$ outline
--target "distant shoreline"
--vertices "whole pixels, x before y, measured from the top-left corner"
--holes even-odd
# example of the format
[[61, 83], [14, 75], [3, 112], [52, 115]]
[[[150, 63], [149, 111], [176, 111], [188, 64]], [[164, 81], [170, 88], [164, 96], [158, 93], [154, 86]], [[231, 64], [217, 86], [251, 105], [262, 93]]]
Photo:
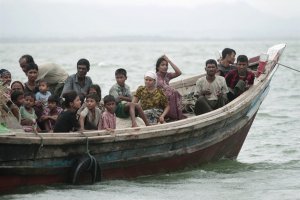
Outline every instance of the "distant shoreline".
[[172, 37], [150, 36], [114, 36], [110, 37], [96, 37], [76, 38], [72, 37], [56, 38], [57, 37], [51, 38], [47, 37], [43, 38], [26, 38], [28, 37], [20, 38], [9, 37], [5, 38], [0, 38], [0, 43], [41, 43], [48, 42], [67, 43], [71, 43], [76, 42], [80, 43], [84, 42], [182, 42], [192, 42], [215, 41], [236, 41], [234, 40], [243, 41], [261, 41], [272, 40], [287, 41], [300, 40], [300, 38], [284, 38], [286, 37], [280, 38], [198, 38]]

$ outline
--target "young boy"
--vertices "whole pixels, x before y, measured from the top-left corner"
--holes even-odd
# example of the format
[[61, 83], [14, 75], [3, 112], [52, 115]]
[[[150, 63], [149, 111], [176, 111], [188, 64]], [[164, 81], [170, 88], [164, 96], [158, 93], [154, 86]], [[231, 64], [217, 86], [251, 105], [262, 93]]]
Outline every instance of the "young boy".
[[25, 98], [24, 103], [20, 108], [21, 124], [22, 125], [24, 130], [27, 132], [37, 131], [38, 127], [36, 122], [37, 118], [35, 111], [33, 108], [33, 107], [35, 103], [35, 95], [32, 93], [25, 93], [24, 98]]
[[101, 112], [97, 105], [98, 105], [99, 99], [98, 95], [94, 94], [88, 94], [86, 98], [86, 107], [81, 111], [79, 119], [80, 126], [80, 130], [82, 131], [85, 130], [97, 130], [99, 126], [100, 123], [101, 125]]
[[110, 95], [106, 95], [108, 96], [105, 96], [103, 100], [104, 100], [104, 105], [106, 109], [106, 111], [102, 114], [101, 121], [101, 128], [99, 129], [103, 130], [114, 131], [112, 130], [116, 129], [116, 117], [115, 113], [116, 105], [116, 101], [114, 97], [115, 96]]
[[51, 95], [51, 94], [48, 90], [48, 85], [46, 81], [42, 79], [42, 80], [39, 81], [39, 92], [37, 92], [35, 96], [38, 103], [35, 104], [41, 104], [43, 107], [44, 108], [48, 107], [47, 106], [48, 99]]
[[61, 107], [58, 107], [58, 98], [53, 95], [51, 95], [48, 99], [48, 104], [46, 108], [45, 108], [41, 117], [41, 121], [45, 124], [44, 125], [46, 131], [50, 131], [53, 130], [54, 127], [58, 116], [63, 110]]
[[120, 68], [115, 71], [115, 76], [117, 83], [111, 87], [110, 91], [109, 92], [110, 95], [114, 96], [117, 106], [116, 105], [116, 110], [115, 112], [117, 117], [122, 118], [128, 118], [130, 115], [132, 123], [132, 127], [137, 127], [136, 119], [135, 118], [135, 114], [134, 110], [137, 110], [139, 115], [147, 126], [149, 125], [149, 124], [140, 105], [135, 103], [132, 103], [132, 98], [129, 86], [124, 83], [127, 79], [127, 73], [125, 69]]
[[20, 111], [20, 107], [24, 104], [24, 93], [20, 91], [15, 91], [11, 93], [11, 100], [13, 104], [11, 104], [10, 109], [13, 114], [17, 119], [19, 122], [20, 124], [21, 119], [19, 109]]

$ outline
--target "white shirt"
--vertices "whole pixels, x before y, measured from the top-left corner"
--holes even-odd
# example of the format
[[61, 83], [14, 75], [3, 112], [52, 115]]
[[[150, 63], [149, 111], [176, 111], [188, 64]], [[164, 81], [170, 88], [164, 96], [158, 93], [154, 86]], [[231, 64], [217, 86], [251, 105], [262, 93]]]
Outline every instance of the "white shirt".
[[204, 96], [208, 99], [206, 100], [218, 100], [218, 98], [217, 94], [220, 92], [224, 95], [229, 92], [228, 88], [226, 84], [225, 78], [221, 76], [216, 75], [215, 78], [216, 79], [212, 82], [208, 82], [206, 78], [206, 76], [202, 77], [197, 80], [195, 89], [194, 94], [195, 95], [202, 96], [202, 92], [203, 92], [209, 89], [211, 93], [210, 95], [206, 95]]

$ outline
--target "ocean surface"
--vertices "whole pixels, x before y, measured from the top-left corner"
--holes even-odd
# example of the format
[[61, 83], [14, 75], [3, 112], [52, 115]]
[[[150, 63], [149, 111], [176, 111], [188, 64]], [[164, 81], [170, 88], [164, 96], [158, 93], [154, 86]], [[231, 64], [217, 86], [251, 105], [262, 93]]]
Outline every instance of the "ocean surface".
[[[13, 194], [0, 196], [0, 199], [28, 199], [33, 200], [58, 199], [62, 200], [67, 199], [89, 200], [96, 199], [146, 200], [155, 199], [259, 199], [300, 199], [300, 73], [280, 66], [272, 79], [270, 92], [262, 104], [238, 157], [235, 161], [225, 160], [173, 173], [150, 176], [129, 180], [122, 180], [106, 181], [92, 185], [84, 186], [61, 185], [25, 187], [18, 190]], [[6, 68], [12, 72], [13, 80], [19, 80], [23, 82], [27, 79], [18, 64], [18, 60], [22, 54], [32, 54], [37, 64], [52, 62], [62, 65], [71, 74], [76, 73], [76, 63], [81, 58], [87, 58], [91, 64], [91, 68], [88, 74], [94, 82], [101, 86], [103, 96], [107, 94], [110, 87], [115, 83], [114, 76], [114, 71], [121, 67], [126, 69], [128, 73], [127, 84], [134, 90], [143, 83], [143, 75], [146, 71], [155, 69], [155, 64], [158, 57], [165, 54], [182, 70], [183, 75], [176, 80], [204, 72], [204, 62], [210, 58], [217, 58], [219, 51], [226, 47], [230, 47], [236, 50], [237, 54], [244, 54], [251, 57], [267, 51], [268, 47], [280, 43], [286, 43], [287, 47], [280, 61], [281, 63], [300, 70], [300, 40], [275, 40], [271, 41], [263, 40], [231, 40], [227, 41], [171, 41], [165, 42], [159, 41], [153, 42], [149, 41], [129, 42], [50, 43], [37, 42], [33, 43], [0, 43], [0, 68]]]

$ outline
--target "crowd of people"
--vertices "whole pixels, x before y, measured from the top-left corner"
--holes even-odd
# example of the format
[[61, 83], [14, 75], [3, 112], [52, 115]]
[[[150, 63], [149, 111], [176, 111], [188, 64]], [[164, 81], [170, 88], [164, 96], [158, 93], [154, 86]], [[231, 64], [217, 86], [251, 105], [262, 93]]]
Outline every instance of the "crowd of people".
[[[24, 131], [31, 132], [64, 132], [94, 130], [105, 130], [112, 131], [117, 128], [116, 118], [131, 118], [131, 127], [137, 127], [136, 116], [140, 117], [146, 126], [172, 121], [185, 119], [182, 109], [182, 96], [177, 90], [170, 86], [170, 80], [180, 76], [182, 72], [165, 54], [157, 60], [155, 71], [147, 71], [144, 76], [144, 85], [139, 87], [132, 96], [129, 86], [125, 83], [127, 79], [127, 71], [121, 67], [115, 71], [116, 82], [110, 89], [108, 94], [102, 98], [101, 89], [98, 84], [94, 84], [92, 80], [87, 74], [91, 68], [88, 59], [80, 59], [77, 63], [77, 73], [70, 75], [61, 67], [53, 63], [37, 65], [31, 55], [23, 55], [19, 60], [20, 66], [27, 77], [27, 81], [23, 83], [19, 81], [12, 82], [11, 73], [6, 69], [0, 69], [0, 79], [2, 86], [6, 87], [7, 106]], [[225, 48], [219, 61], [208, 59], [205, 64], [206, 76], [201, 77], [196, 83], [194, 95], [197, 99], [195, 103], [194, 114], [199, 115], [220, 108], [240, 95], [252, 85], [255, 77], [254, 73], [247, 69], [248, 65], [248, 58], [244, 55], [237, 56], [237, 64], [234, 64], [236, 53], [233, 49]], [[170, 65], [174, 72], [167, 70]]]

